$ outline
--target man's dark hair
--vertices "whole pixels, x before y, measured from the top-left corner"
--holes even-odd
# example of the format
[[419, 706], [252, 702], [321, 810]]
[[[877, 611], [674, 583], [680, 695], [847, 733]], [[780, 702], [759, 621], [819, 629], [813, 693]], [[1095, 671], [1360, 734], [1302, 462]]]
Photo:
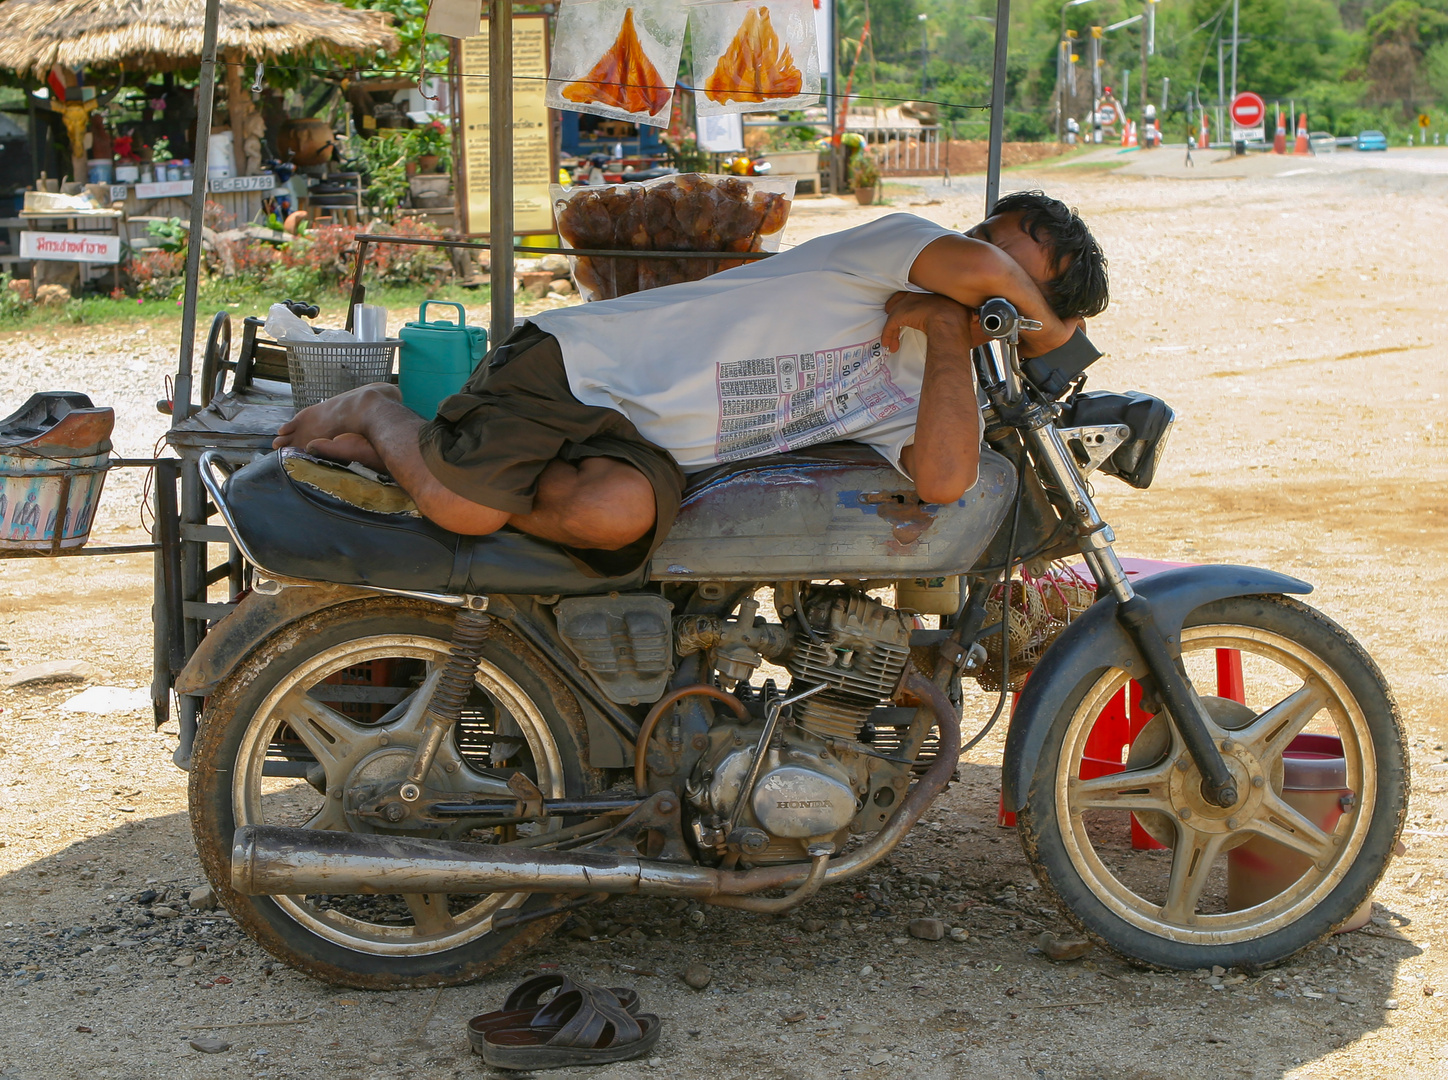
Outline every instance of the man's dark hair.
[[1109, 301], [1107, 263], [1099, 245], [1076, 211], [1040, 191], [1022, 191], [1006, 195], [996, 202], [989, 216], [1013, 212], [1021, 213], [1021, 227], [1032, 239], [1045, 247], [1054, 265], [1055, 275], [1044, 287], [1045, 298], [1057, 316], [1063, 319], [1094, 317], [1104, 311]]

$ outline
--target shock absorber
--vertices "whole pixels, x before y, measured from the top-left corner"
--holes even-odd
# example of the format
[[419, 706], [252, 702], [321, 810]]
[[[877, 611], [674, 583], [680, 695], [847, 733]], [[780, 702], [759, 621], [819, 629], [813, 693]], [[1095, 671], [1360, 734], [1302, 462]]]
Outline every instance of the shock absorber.
[[487, 597], [468, 596], [457, 616], [450, 645], [450, 651], [425, 714], [422, 737], [416, 750], [411, 767], [398, 793], [403, 802], [412, 803], [420, 798], [423, 784], [443, 742], [459, 718], [474, 684], [476, 670], [491, 628], [491, 619], [486, 613]]

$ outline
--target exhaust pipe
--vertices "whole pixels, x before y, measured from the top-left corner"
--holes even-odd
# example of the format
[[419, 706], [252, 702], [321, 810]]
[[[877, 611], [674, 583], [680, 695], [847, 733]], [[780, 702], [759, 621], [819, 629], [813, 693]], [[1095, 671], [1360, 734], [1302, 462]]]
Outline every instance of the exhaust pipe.
[[238, 829], [234, 837], [231, 880], [233, 888], [244, 894], [392, 894], [437, 893], [478, 894], [515, 891], [546, 893], [578, 892], [629, 893], [686, 898], [707, 897], [720, 891], [719, 873], [713, 869], [605, 854], [541, 851], [416, 838], [251, 825]]
[[961, 729], [953, 707], [937, 685], [912, 670], [903, 684], [933, 712], [940, 732], [940, 753], [885, 826], [868, 841], [845, 856], [830, 861], [822, 879], [817, 866], [795, 864], [731, 871], [612, 854], [526, 849], [377, 834], [363, 834], [258, 825], [242, 826], [234, 834], [231, 886], [243, 895], [486, 893], [502, 892], [631, 894], [705, 900], [744, 896], [770, 889], [796, 889], [849, 878], [874, 866], [899, 843], [950, 779], [958, 765]]

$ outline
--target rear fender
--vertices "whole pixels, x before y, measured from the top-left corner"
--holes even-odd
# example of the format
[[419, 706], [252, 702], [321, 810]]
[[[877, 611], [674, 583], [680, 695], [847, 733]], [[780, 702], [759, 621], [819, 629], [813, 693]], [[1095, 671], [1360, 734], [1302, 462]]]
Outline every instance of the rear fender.
[[[1146, 663], [1128, 634], [1116, 619], [1116, 603], [1104, 599], [1076, 618], [1036, 664], [1014, 708], [1007, 736], [1002, 780], [1005, 809], [1015, 813], [1024, 805], [1039, 755], [1054, 721], [1076, 688], [1087, 678], [1107, 668], [1116, 666], [1134, 674], [1147, 672]], [[1307, 594], [1313, 586], [1297, 579], [1264, 569], [1226, 565], [1182, 567], [1150, 576], [1133, 587], [1151, 602], [1155, 620], [1173, 654], [1179, 651], [1182, 625], [1193, 610], [1213, 601], [1236, 596], [1264, 594]]]
[[202, 640], [179, 675], [175, 687], [176, 693], [201, 697], [209, 695], [254, 648], [278, 630], [306, 616], [329, 607], [378, 595], [375, 591], [333, 585], [284, 587], [275, 593], [266, 594], [253, 591], [247, 594], [228, 615], [217, 623]]

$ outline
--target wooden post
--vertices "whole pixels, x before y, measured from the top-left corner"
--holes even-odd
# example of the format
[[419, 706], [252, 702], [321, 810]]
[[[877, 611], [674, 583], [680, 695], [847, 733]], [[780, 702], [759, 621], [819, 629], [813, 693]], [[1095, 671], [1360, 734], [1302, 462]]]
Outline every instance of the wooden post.
[[243, 85], [243, 71], [244, 57], [240, 49], [229, 49], [224, 54], [228, 111], [233, 139], [233, 159], [235, 175], [243, 175], [245, 171], [245, 155], [244, 150], [245, 124], [250, 108], [249, 97]]

